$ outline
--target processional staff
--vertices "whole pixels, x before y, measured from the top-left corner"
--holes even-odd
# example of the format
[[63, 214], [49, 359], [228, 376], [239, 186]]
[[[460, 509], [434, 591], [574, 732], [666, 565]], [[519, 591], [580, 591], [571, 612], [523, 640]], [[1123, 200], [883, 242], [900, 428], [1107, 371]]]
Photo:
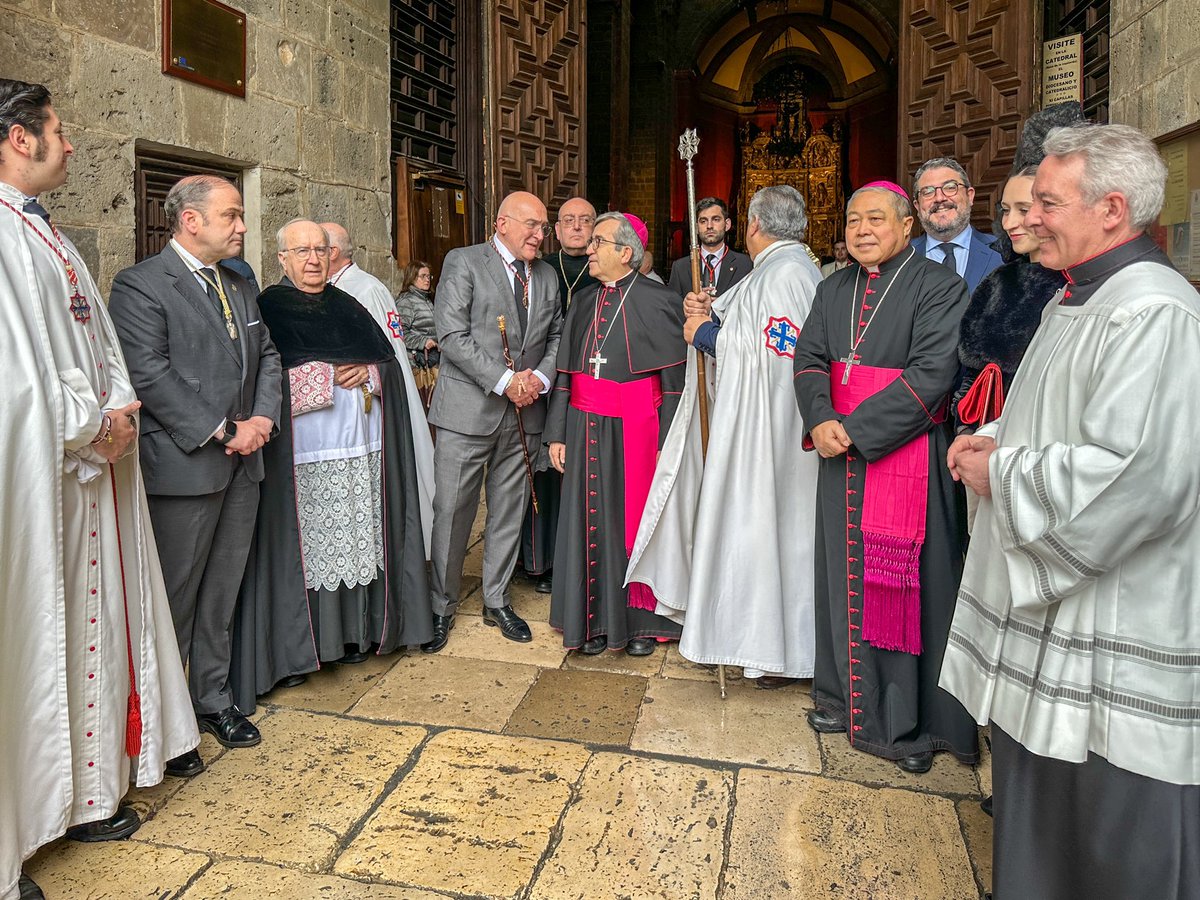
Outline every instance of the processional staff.
[[[534, 483], [534, 476], [520, 407], [515, 407], [515, 411], [524, 463], [531, 497], [531, 503], [534, 514], [540, 513]], [[515, 364], [511, 355], [507, 334], [505, 315], [499, 315], [497, 319], [502, 341], [504, 359], [509, 370], [514, 372], [515, 378]]]
[[[693, 161], [698, 151], [699, 140], [696, 129], [687, 129], [681, 136], [678, 150], [680, 158], [685, 161], [690, 233], [690, 247], [692, 290], [696, 294], [702, 292], [701, 273], [701, 252], [697, 234], [695, 175]], [[697, 395], [700, 423], [702, 459], [706, 459], [709, 435], [708, 396], [705, 353], [701, 350], [695, 349], [697, 380]], [[721, 698], [725, 699], [727, 695], [725, 665], [717, 664], [718, 681]]]

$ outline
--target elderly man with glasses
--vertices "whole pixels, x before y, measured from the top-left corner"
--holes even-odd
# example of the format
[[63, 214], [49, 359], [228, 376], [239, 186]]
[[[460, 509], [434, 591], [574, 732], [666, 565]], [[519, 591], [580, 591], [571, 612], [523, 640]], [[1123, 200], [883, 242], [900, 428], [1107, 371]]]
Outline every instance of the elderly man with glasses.
[[601, 284], [576, 297], [567, 315], [557, 362], [558, 378], [544, 435], [554, 467], [564, 475], [556, 548], [550, 624], [562, 631], [564, 646], [591, 655], [622, 649], [634, 657], [653, 653], [658, 640], [678, 639], [681, 626], [655, 613], [656, 599], [648, 584], [625, 585], [625, 573], [651, 483], [657, 459], [682, 392], [686, 358], [681, 304], [673, 290], [641, 276], [638, 270], [644, 247], [630, 220], [618, 212], [600, 215], [588, 245], [590, 272]]
[[918, 254], [949, 267], [967, 282], [968, 290], [973, 292], [986, 275], [1003, 263], [1003, 259], [993, 247], [994, 237], [974, 229], [970, 224], [971, 209], [976, 194], [964, 169], [953, 159], [941, 157], [928, 160], [919, 167], [914, 178], [913, 198], [918, 218], [925, 233], [911, 242]]
[[279, 437], [264, 452], [265, 472], [255, 538], [242, 586], [232, 680], [239, 709], [253, 710], [256, 697], [281, 682], [288, 687], [324, 663], [362, 663], [372, 649], [380, 655], [430, 639], [432, 628], [413, 435], [424, 431], [423, 418], [416, 429], [399, 361], [387, 336], [364, 306], [329, 280], [331, 240], [327, 230], [312, 221], [296, 219], [283, 226], [277, 236], [284, 277], [258, 298], [263, 321], [274, 337], [284, 371]]
[[[480, 244], [452, 250], [444, 259], [434, 317], [442, 363], [427, 419], [436, 427], [434, 518], [431, 549], [432, 575], [433, 636], [422, 648], [429, 653], [444, 649], [455, 622], [467, 545], [478, 507], [481, 487], [486, 484], [487, 516], [484, 532], [483, 579], [483, 621], [511, 641], [530, 642], [533, 634], [511, 605], [509, 585], [520, 547], [520, 529], [530, 495], [523, 453], [535, 451], [540, 441], [563, 320], [558, 281], [551, 265], [537, 256], [550, 228], [544, 203], [528, 192], [514, 192], [503, 199], [496, 217], [494, 237]], [[504, 317], [507, 330], [507, 353], [497, 318]]]

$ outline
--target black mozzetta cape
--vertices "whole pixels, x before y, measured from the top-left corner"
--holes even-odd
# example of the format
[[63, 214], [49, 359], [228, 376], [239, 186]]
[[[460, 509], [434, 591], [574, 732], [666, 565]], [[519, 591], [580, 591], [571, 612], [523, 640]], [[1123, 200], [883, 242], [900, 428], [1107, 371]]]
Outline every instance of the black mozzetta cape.
[[381, 363], [393, 357], [392, 346], [369, 312], [351, 295], [328, 283], [321, 295], [305, 293], [296, 288], [286, 278], [280, 283], [269, 287], [260, 294], [258, 300], [262, 317], [280, 353], [283, 367], [289, 369], [314, 361], [341, 364]]
[[265, 472], [254, 539], [244, 575], [235, 622], [231, 681], [236, 705], [248, 715], [254, 710], [256, 698], [286, 677], [319, 669], [313, 630], [315, 615], [305, 583], [295, 494], [292, 421], [288, 369], [313, 361], [337, 364], [377, 364], [380, 376], [383, 417], [383, 479], [385, 568], [383, 572], [385, 615], [371, 617], [383, 621], [382, 630], [369, 636], [381, 654], [432, 639], [432, 620], [411, 423], [404, 382], [392, 346], [371, 315], [351, 295], [328, 285], [322, 295], [305, 294], [286, 282], [267, 288], [259, 297], [262, 319], [278, 342], [284, 370], [279, 433], [262, 449]]

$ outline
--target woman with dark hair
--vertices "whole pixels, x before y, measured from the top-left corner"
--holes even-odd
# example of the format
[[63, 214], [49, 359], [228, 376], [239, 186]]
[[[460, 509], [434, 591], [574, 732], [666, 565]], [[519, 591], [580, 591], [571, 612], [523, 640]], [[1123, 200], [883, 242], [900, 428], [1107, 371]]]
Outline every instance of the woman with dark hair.
[[396, 306], [404, 332], [404, 341], [408, 350], [414, 376], [427, 411], [436, 379], [439, 356], [436, 330], [433, 315], [432, 281], [430, 265], [426, 261], [414, 260], [403, 268], [401, 290], [396, 299]]

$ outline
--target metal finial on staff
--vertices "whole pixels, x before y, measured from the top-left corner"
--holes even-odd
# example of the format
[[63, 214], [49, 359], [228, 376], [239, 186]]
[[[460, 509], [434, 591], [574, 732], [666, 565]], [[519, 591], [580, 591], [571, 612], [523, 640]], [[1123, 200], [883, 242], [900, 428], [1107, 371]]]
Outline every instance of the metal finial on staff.
[[[678, 152], [680, 157], [686, 164], [686, 178], [688, 201], [692, 287], [694, 293], [701, 293], [701, 255], [698, 237], [694, 164], [693, 160], [698, 152], [699, 139], [696, 129], [686, 129], [680, 137]], [[699, 409], [702, 459], [706, 459], [709, 436], [709, 423], [705, 352], [697, 349], [695, 353], [697, 364], [697, 399]], [[725, 699], [727, 695], [724, 665], [717, 665], [718, 682], [721, 698]]]
[[[539, 514], [539, 508], [534, 483], [533, 471], [520, 407], [515, 407], [516, 416], [525, 468], [531, 496], [532, 509], [535, 514]], [[510, 371], [514, 372], [515, 378], [515, 364], [511, 355], [507, 334], [505, 316], [499, 315], [497, 319], [502, 341], [504, 360]]]

